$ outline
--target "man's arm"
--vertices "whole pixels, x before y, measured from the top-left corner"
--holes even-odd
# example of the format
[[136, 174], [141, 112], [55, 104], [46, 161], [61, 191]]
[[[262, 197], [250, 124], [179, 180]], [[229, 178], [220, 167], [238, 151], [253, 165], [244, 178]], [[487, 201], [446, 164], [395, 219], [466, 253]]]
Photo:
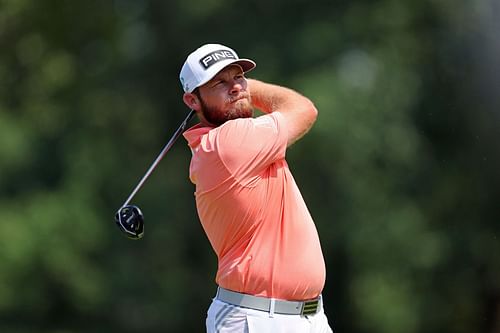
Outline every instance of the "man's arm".
[[288, 88], [283, 87], [267, 83], [253, 79], [248, 79], [248, 85], [252, 98], [252, 104], [265, 113], [280, 112], [286, 120], [288, 131], [288, 140], [287, 146], [289, 146], [306, 134], [312, 126], [316, 119], [318, 111], [310, 100], [304, 96]]

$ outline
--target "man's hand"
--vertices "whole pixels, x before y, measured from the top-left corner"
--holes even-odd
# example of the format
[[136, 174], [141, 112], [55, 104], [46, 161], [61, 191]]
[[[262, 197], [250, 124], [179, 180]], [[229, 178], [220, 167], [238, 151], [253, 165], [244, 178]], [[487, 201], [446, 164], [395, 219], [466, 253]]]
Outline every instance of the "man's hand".
[[318, 112], [313, 103], [306, 97], [291, 89], [253, 79], [248, 79], [248, 86], [252, 99], [252, 104], [265, 113], [280, 112], [286, 120], [288, 131], [288, 141], [287, 145], [289, 146], [306, 134], [315, 122]]

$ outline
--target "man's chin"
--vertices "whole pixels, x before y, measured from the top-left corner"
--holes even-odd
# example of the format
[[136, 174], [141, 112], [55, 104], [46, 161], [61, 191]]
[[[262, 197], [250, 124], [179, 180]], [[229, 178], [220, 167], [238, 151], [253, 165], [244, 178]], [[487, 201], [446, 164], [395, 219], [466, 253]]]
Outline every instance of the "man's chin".
[[254, 111], [252, 105], [245, 99], [237, 101], [231, 106], [233, 107], [224, 111], [213, 109], [208, 108], [205, 106], [201, 111], [206, 122], [211, 125], [216, 126], [221, 125], [227, 121], [242, 118], [250, 118], [254, 116]]
[[252, 106], [246, 98], [236, 101], [234, 107], [232, 114], [239, 115], [238, 118], [248, 118], [253, 117], [253, 108]]
[[229, 113], [229, 118], [232, 119], [245, 118], [249, 118], [253, 117], [253, 109], [251, 108], [238, 108], [240, 109], [233, 110], [233, 111]]

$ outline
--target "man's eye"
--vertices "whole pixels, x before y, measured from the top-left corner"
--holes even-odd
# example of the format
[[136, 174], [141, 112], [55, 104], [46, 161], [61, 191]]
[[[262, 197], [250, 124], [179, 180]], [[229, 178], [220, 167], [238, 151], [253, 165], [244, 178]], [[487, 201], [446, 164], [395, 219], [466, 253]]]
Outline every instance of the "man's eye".
[[244, 78], [244, 75], [242, 74], [238, 74], [240, 75], [236, 75], [235, 78], [235, 79], [240, 80]]

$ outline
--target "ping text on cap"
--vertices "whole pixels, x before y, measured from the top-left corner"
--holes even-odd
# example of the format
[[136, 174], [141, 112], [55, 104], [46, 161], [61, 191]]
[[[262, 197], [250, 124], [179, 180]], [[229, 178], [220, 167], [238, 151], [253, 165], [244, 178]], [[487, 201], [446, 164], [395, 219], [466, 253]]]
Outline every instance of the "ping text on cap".
[[206, 69], [207, 69], [214, 64], [220, 61], [228, 59], [237, 59], [236, 55], [232, 52], [228, 50], [218, 50], [210, 53], [201, 58], [200, 62], [206, 71]]

